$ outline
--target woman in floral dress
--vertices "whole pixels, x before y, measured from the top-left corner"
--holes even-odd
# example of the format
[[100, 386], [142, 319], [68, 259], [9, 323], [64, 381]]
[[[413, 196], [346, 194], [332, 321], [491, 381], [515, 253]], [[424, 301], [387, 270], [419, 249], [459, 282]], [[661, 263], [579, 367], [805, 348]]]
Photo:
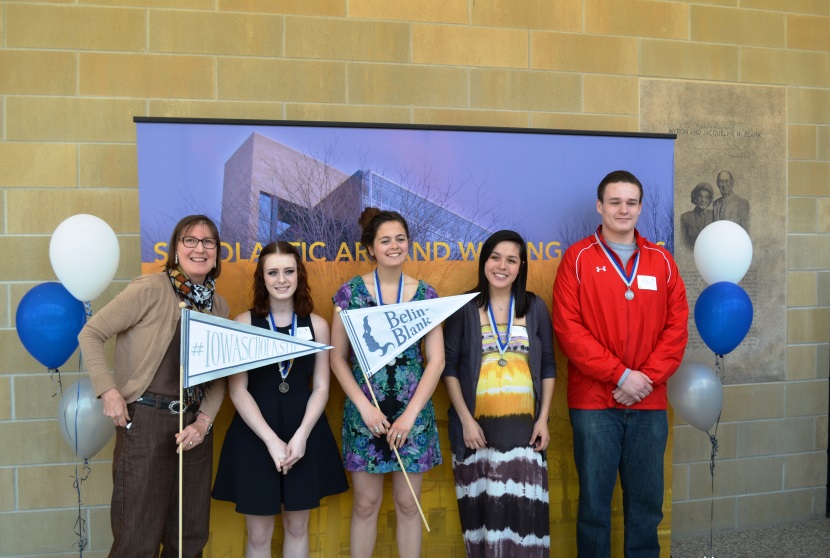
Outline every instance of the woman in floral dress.
[[397, 449], [416, 495], [420, 495], [423, 473], [441, 462], [438, 435], [431, 396], [441, 376], [444, 364], [442, 328], [433, 328], [423, 339], [423, 355], [420, 342], [412, 346], [370, 377], [371, 389], [381, 409], [375, 408], [365, 377], [352, 353], [344, 325], [336, 314], [341, 310], [435, 298], [437, 294], [429, 285], [403, 273], [402, 266], [408, 255], [409, 239], [407, 222], [396, 212], [367, 208], [361, 215], [359, 222], [363, 230], [361, 242], [377, 265], [374, 271], [352, 279], [339, 288], [333, 298], [335, 309], [332, 330], [331, 366], [346, 395], [342, 436], [345, 467], [351, 472], [354, 497], [351, 526], [351, 557], [356, 558], [371, 558], [377, 534], [377, 517], [383, 498], [384, 474], [392, 474], [393, 497], [397, 514], [397, 539], [399, 555], [404, 558], [420, 556], [421, 538], [421, 518], [392, 447]]

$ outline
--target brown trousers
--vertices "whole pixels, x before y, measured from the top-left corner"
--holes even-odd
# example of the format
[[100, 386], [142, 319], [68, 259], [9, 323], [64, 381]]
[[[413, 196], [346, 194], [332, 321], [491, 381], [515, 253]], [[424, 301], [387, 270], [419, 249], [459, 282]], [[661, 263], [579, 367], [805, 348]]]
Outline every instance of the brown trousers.
[[[166, 410], [133, 403], [128, 405], [128, 411], [132, 420], [130, 428], [117, 427], [112, 469], [113, 479], [113, 492], [111, 506], [111, 523], [114, 540], [109, 556], [113, 558], [144, 558], [157, 556], [162, 545], [161, 557], [178, 556], [178, 457], [175, 436], [179, 429], [179, 417]], [[213, 452], [213, 437], [210, 433], [205, 441], [184, 453], [183, 484], [182, 557], [200, 557], [209, 535], [210, 492]], [[188, 425], [195, 420], [195, 411], [185, 413], [184, 425]]]

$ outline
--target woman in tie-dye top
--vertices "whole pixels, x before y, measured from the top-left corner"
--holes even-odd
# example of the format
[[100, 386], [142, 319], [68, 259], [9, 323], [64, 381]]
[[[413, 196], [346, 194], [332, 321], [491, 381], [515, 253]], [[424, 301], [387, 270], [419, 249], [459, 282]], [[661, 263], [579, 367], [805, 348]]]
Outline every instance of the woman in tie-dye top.
[[449, 411], [449, 430], [459, 512], [468, 556], [549, 557], [550, 543], [548, 481], [546, 451], [550, 438], [547, 424], [555, 379], [555, 365], [550, 314], [542, 299], [527, 291], [527, 248], [522, 236], [513, 231], [498, 231], [484, 242], [479, 258], [477, 296], [447, 320], [444, 329], [445, 355], [446, 362], [443, 376], [452, 405]]

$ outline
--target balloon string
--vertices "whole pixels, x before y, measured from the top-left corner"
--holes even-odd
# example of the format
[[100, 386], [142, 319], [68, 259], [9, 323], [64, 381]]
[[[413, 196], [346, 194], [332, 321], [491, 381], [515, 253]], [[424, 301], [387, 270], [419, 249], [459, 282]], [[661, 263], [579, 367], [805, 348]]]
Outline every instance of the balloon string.
[[[88, 322], [92, 316], [91, 301], [84, 302], [85, 312], [85, 322]], [[83, 371], [83, 355], [82, 351], [79, 351], [79, 368], [78, 366], [79, 371]]]
[[50, 375], [50, 380], [54, 383], [58, 383], [58, 390], [52, 396], [53, 398], [60, 394], [62, 398], [63, 393], [62, 378], [61, 380], [60, 370], [56, 367], [54, 368], [48, 368]]
[[82, 515], [82, 509], [81, 486], [82, 482], [86, 480], [91, 473], [88, 459], [84, 459], [83, 464], [83, 476], [79, 476], [78, 466], [77, 461], [75, 465], [75, 472], [73, 486], [76, 490], [78, 497], [78, 516], [74, 527], [75, 533], [78, 537], [77, 545], [81, 558], [89, 540], [86, 536], [86, 522]]
[[[74, 485], [78, 495], [78, 517], [75, 524], [75, 532], [79, 538], [77, 543], [81, 556], [87, 543], [85, 535], [85, 521], [82, 516], [81, 503], [82, 505], [80, 484], [88, 477], [88, 472], [81, 479], [78, 475], [78, 466], [76, 461], [76, 471]], [[80, 382], [77, 383], [74, 427], [75, 453], [78, 456], [78, 416], [80, 408]], [[84, 459], [84, 469], [88, 471], [89, 469], [88, 459]]]
[[709, 555], [703, 558], [714, 558], [713, 547], [714, 504], [714, 480], [715, 460], [719, 447], [717, 437], [717, 431], [720, 419], [720, 414], [719, 414], [715, 424], [714, 434], [709, 434], [708, 430], [706, 433], [709, 438], [712, 447], [710, 461], [711, 490], [710, 507], [710, 530], [709, 551]]
[[[73, 484], [78, 496], [78, 515], [74, 527], [74, 531], [78, 538], [76, 545], [79, 551], [79, 557], [83, 557], [83, 552], [88, 544], [88, 538], [86, 535], [86, 521], [83, 517], [82, 510], [82, 499], [81, 484], [88, 478], [91, 473], [91, 469], [88, 458], [83, 458], [83, 476], [79, 476], [78, 463], [75, 464], [75, 474]], [[75, 452], [78, 456], [78, 416], [80, 408], [80, 381], [77, 385], [74, 428], [75, 435], [74, 438]], [[84, 302], [85, 312], [85, 323], [92, 316], [91, 305], [90, 301]], [[83, 371], [83, 355], [79, 351], [79, 363], [78, 367], [79, 371]], [[55, 369], [58, 374], [58, 381], [60, 385], [60, 378], [59, 371]]]
[[[706, 433], [709, 437], [712, 447], [710, 461], [711, 490], [710, 509], [710, 528], [709, 555], [703, 558], [714, 558], [713, 547], [714, 511], [714, 480], [715, 460], [719, 448], [717, 437], [717, 432], [721, 416], [719, 412], [715, 425], [714, 434], [710, 434], [707, 430]], [[722, 385], [725, 378], [725, 360], [724, 355], [715, 353], [715, 361], [714, 368], [716, 376], [718, 377]]]

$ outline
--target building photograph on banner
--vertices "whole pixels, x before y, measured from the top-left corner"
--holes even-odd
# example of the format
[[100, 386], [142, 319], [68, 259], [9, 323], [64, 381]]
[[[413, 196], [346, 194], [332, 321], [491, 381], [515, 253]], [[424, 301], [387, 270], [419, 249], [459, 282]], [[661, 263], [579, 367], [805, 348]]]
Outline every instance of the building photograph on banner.
[[[632, 172], [644, 186], [643, 208], [637, 228], [644, 237], [674, 251], [674, 135], [593, 133], [550, 130], [268, 121], [201, 120], [136, 117], [142, 273], [158, 273], [168, 259], [170, 233], [183, 216], [203, 213], [219, 226], [221, 270], [215, 288], [229, 301], [231, 317], [251, 308], [254, 271], [262, 248], [274, 241], [287, 241], [296, 247], [307, 271], [315, 312], [330, 322], [337, 320], [331, 298], [346, 281], [375, 267], [360, 239], [359, 217], [367, 206], [401, 213], [409, 225], [409, 247], [403, 272], [430, 284], [441, 298], [460, 295], [476, 287], [480, 246], [494, 232], [510, 228], [525, 237], [528, 250], [528, 289], [539, 295], [550, 311], [553, 283], [559, 262], [569, 245], [595, 232], [601, 220], [596, 207], [597, 185], [611, 171], [622, 169]], [[547, 451], [551, 517], [551, 551], [574, 554], [578, 487], [566, 398], [567, 375], [564, 356], [557, 352], [557, 380], [549, 426], [551, 439]], [[422, 550], [449, 556], [465, 556], [447, 433], [449, 398], [442, 384], [433, 396], [443, 464], [425, 473], [420, 502], [431, 531], [423, 537]], [[313, 556], [340, 556], [348, 553], [352, 495], [348, 492], [326, 498], [311, 515], [309, 534]], [[410, 310], [399, 315], [355, 316], [348, 327], [371, 348], [399, 342], [395, 327], [405, 332], [435, 324], [436, 318]], [[227, 502], [212, 501], [210, 554], [243, 555], [245, 519]], [[396, 556], [395, 508], [387, 485], [375, 546], [376, 555]], [[345, 395], [333, 376], [326, 413], [339, 445]], [[227, 399], [216, 420], [216, 462], [233, 412], [233, 404]], [[621, 495], [616, 493], [613, 515], [622, 519]]]

